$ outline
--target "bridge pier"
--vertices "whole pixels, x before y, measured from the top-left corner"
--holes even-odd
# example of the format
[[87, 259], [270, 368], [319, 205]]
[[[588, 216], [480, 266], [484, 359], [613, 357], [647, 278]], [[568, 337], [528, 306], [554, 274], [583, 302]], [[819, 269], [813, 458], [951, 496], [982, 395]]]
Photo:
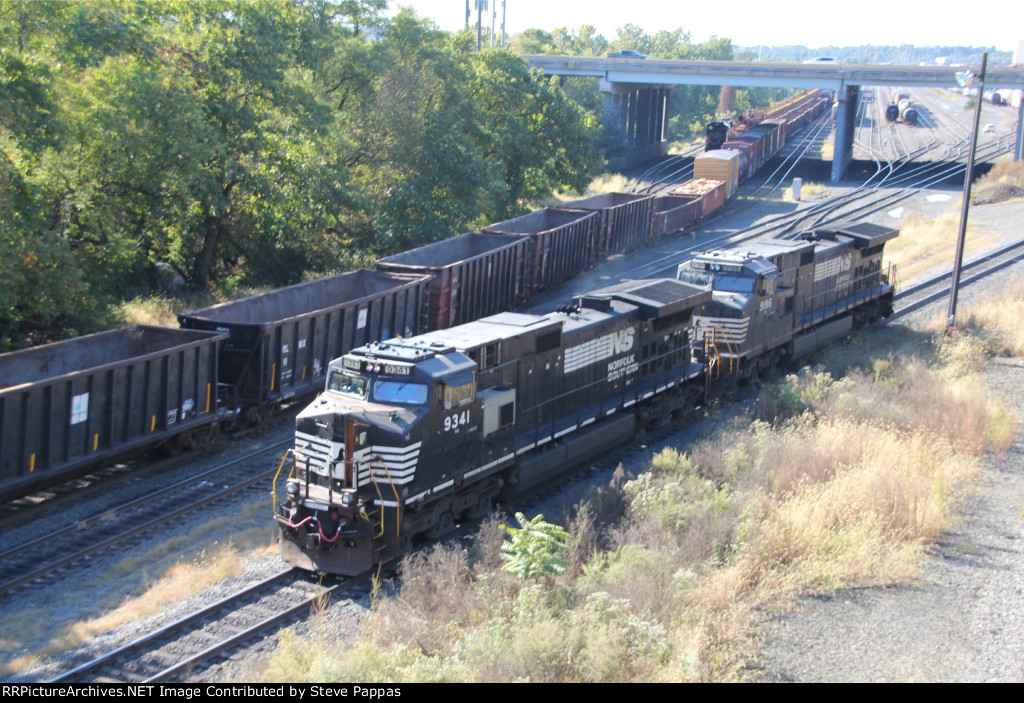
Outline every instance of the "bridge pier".
[[840, 180], [843, 174], [852, 161], [853, 149], [853, 141], [856, 124], [856, 117], [859, 98], [859, 86], [852, 85], [836, 90], [837, 98], [835, 120], [834, 145], [830, 180], [834, 182]]
[[622, 169], [668, 153], [667, 133], [668, 109], [671, 86], [614, 82], [601, 80], [601, 89], [605, 96], [604, 111], [604, 126], [615, 138], [615, 143], [621, 147], [621, 154], [612, 160], [612, 167]]

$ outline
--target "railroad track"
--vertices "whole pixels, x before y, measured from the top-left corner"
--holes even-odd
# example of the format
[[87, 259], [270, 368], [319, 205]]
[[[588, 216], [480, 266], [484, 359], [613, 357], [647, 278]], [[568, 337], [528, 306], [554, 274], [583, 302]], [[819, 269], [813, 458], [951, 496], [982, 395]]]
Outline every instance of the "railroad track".
[[[900, 305], [890, 319], [898, 319], [927, 305], [948, 296], [951, 287], [952, 269], [911, 285], [898, 292], [896, 300]], [[971, 260], [963, 264], [960, 285], [964, 286], [986, 277], [1024, 260], [1024, 239]]]
[[[289, 439], [237, 458], [201, 474], [100, 513], [0, 553], [0, 594], [10, 594], [25, 586], [59, 578], [64, 570], [98, 552], [124, 545], [128, 540], [145, 538], [157, 527], [192, 511], [211, 506], [245, 490], [265, 490], [264, 484], [275, 474], [276, 466], [254, 473], [247, 463], [291, 444]], [[216, 490], [210, 480], [216, 480], [222, 487]]]
[[[327, 601], [350, 589], [362, 589], [370, 583], [371, 575], [348, 579], [329, 585], [319, 584], [317, 575], [290, 568], [282, 570], [259, 582], [245, 587], [213, 604], [198, 610], [116, 649], [82, 663], [52, 679], [48, 683], [77, 682], [81, 683], [106, 682], [150, 683], [185, 680], [211, 662], [225, 657], [234, 649], [262, 639], [283, 626], [321, 609]], [[543, 488], [517, 501], [517, 509], [529, 510], [558, 495], [567, 495], [596, 480], [604, 484], [618, 465], [641, 456], [649, 445], [663, 442], [681, 431], [680, 420], [666, 420], [662, 425], [642, 433], [641, 440], [622, 447], [550, 488]], [[429, 541], [428, 546], [448, 538]]]
[[280, 571], [225, 598], [101, 656], [85, 662], [53, 679], [48, 683], [81, 683], [108, 682], [149, 683], [184, 680], [193, 670], [252, 639], [262, 637], [266, 632], [306, 613], [324, 607], [329, 598], [351, 582], [324, 586], [317, 583], [313, 575], [289, 568]]
[[[297, 570], [287, 569], [162, 628], [108, 653], [83, 663], [53, 679], [51, 683], [108, 681], [151, 682], [184, 680], [194, 671], [247, 642], [259, 640], [285, 623], [300, 619], [304, 613], [313, 612], [342, 588], [356, 585], [358, 579], [327, 586], [315, 582], [315, 577]], [[681, 430], [677, 422], [668, 422], [644, 435], [643, 444], [636, 442], [597, 462], [568, 482], [559, 485], [555, 492], [564, 495], [580, 488], [580, 483], [602, 480], [619, 464], [646, 450], [646, 446], [664, 441]], [[988, 275], [1024, 258], [1023, 240], [965, 264], [965, 269], [975, 272], [962, 280], [965, 284]], [[904, 289], [897, 298], [903, 303], [894, 317], [899, 317], [934, 300], [945, 291], [931, 291], [949, 277], [949, 272]], [[552, 498], [552, 491], [542, 491], [521, 501], [521, 507], [528, 509]]]

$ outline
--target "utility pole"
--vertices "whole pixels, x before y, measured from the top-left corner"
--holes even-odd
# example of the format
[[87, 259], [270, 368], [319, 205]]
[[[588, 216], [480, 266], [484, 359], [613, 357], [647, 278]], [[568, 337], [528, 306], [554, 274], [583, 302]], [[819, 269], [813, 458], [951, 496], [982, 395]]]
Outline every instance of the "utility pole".
[[500, 47], [505, 48], [506, 25], [507, 0], [502, 0], [502, 11], [501, 34], [501, 38]]
[[955, 326], [955, 318], [968, 214], [971, 185], [973, 174], [981, 108], [983, 100], [985, 75], [987, 64], [987, 51], [982, 56], [980, 76], [976, 76], [968, 72], [956, 74], [957, 82], [970, 87], [976, 81], [978, 85], [971, 142], [965, 175], [962, 206], [951, 286], [947, 330]]
[[481, 50], [482, 34], [482, 12], [488, 8], [488, 0], [476, 0], [477, 16], [477, 40], [476, 49], [478, 53]]

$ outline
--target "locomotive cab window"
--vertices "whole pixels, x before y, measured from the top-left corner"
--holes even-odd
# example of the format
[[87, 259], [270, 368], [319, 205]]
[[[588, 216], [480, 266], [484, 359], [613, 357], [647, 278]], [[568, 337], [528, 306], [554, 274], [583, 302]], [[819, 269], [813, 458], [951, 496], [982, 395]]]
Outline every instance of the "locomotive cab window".
[[444, 396], [445, 408], [449, 409], [473, 402], [475, 396], [474, 387], [475, 383], [472, 374], [468, 374], [451, 379], [446, 380], [444, 384]]
[[741, 293], [754, 293], [755, 279], [744, 276], [738, 276], [719, 274], [714, 275], [713, 282], [715, 291], [721, 291]]
[[328, 382], [328, 390], [344, 395], [362, 399], [366, 399], [367, 382], [367, 378], [345, 371], [338, 371], [336, 370], [331, 372]]

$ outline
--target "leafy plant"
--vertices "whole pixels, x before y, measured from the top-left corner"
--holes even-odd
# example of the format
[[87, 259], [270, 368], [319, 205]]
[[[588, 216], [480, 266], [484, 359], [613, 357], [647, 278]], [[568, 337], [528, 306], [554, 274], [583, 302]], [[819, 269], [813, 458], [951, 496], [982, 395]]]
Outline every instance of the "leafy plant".
[[501, 526], [508, 534], [511, 541], [504, 542], [501, 547], [503, 564], [502, 570], [509, 571], [523, 579], [554, 576], [562, 573], [569, 563], [563, 554], [568, 551], [569, 534], [561, 527], [555, 524], [546, 522], [540, 514], [528, 521], [522, 513], [518, 512], [515, 515], [520, 527]]

